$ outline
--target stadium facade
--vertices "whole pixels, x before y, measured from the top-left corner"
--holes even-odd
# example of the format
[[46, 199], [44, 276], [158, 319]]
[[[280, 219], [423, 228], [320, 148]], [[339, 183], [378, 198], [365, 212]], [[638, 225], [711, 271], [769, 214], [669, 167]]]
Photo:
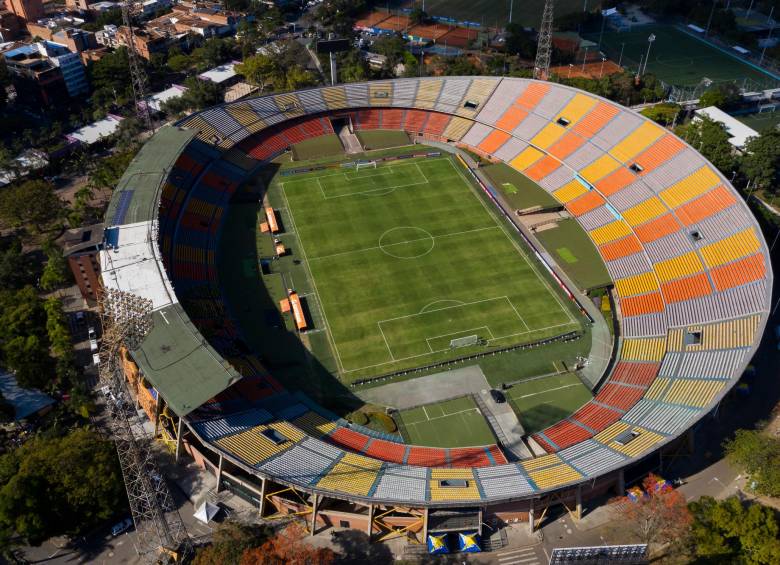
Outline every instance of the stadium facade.
[[[117, 186], [106, 216], [106, 248], [101, 255], [103, 285], [151, 299], [154, 326], [138, 348], [124, 353], [124, 370], [142, 405], [158, 425], [226, 485], [257, 503], [264, 515], [293, 512], [308, 516], [313, 525], [334, 524], [361, 528], [384, 537], [429, 529], [432, 513], [447, 509], [479, 512], [479, 518], [529, 519], [553, 502], [575, 503], [622, 485], [623, 471], [681, 437], [716, 407], [741, 376], [761, 339], [770, 308], [772, 274], [768, 250], [757, 222], [737, 192], [712, 164], [676, 136], [631, 110], [585, 92], [556, 84], [516, 78], [486, 77], [440, 77], [358, 83], [265, 96], [208, 109], [158, 131], [141, 150]], [[348, 118], [356, 129], [398, 129], [416, 137], [452, 144], [504, 162], [538, 183], [564, 206], [596, 245], [615, 284], [619, 330], [611, 361], [592, 402], [534, 437], [547, 453], [532, 459], [511, 462], [497, 445], [448, 450], [413, 446], [338, 418], [299, 391], [287, 390], [252, 352], [237, 346], [241, 337], [222, 298], [216, 256], [224, 216], [234, 194], [260, 166], [299, 141], [332, 132], [330, 118]]]

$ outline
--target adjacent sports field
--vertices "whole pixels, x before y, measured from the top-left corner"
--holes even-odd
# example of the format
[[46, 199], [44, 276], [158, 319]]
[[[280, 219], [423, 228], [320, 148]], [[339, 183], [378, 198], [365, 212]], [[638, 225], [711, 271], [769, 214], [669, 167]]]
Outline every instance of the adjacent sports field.
[[766, 112], [750, 114], [742, 116], [738, 116], [737, 119], [744, 124], [760, 133], [769, 129], [777, 127], [780, 123], [780, 111], [775, 111], [771, 112]]
[[[669, 84], [681, 86], [695, 86], [705, 77], [715, 82], [749, 79], [763, 85], [776, 82], [771, 76], [757, 68], [672, 26], [658, 25], [644, 25], [625, 32], [604, 31], [601, 48], [613, 60], [618, 61], [623, 44], [622, 66], [637, 70], [640, 59], [644, 59], [648, 46], [648, 37], [653, 33], [656, 38], [651, 47], [647, 71], [654, 74]], [[587, 39], [599, 42], [599, 32], [586, 34]]]
[[[309, 333], [328, 332], [342, 381], [347, 382], [445, 360], [455, 357], [554, 336], [582, 327], [571, 308], [475, 190], [456, 163], [448, 157], [397, 160], [366, 169], [331, 168], [316, 172], [276, 177], [275, 183], [282, 196], [281, 218], [287, 232], [295, 233], [298, 247], [291, 243], [291, 253], [305, 264], [313, 291], [303, 296], [314, 326]], [[477, 335], [480, 345], [451, 349], [451, 340]]]
[[507, 399], [517, 414], [526, 433], [533, 433], [559, 421], [572, 413], [592, 398], [590, 391], [574, 373], [565, 373], [541, 378], [535, 378], [512, 386], [506, 393]]
[[462, 397], [453, 400], [421, 406], [399, 412], [396, 418], [405, 442], [417, 445], [440, 447], [461, 447], [485, 445], [496, 442], [487, 423], [471, 397]]
[[[468, 21], [483, 24], [488, 27], [503, 26], [509, 21], [510, 0], [425, 0], [425, 11], [432, 16], [443, 16], [453, 18], [459, 21]], [[514, 1], [512, 13], [512, 22], [526, 26], [531, 26], [537, 28], [540, 24], [545, 0]], [[554, 4], [556, 17], [583, 10], [583, 2], [580, 0], [559, 0]], [[409, 0], [395, 0], [390, 6], [401, 6], [412, 8], [420, 3]], [[601, 3], [592, 1], [587, 3], [590, 9], [598, 7]], [[379, 2], [380, 7], [385, 5]]]

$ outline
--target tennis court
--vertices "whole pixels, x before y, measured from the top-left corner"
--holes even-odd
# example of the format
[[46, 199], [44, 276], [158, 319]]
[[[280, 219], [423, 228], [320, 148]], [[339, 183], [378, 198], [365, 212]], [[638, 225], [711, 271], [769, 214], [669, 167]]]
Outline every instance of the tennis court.
[[396, 416], [397, 423], [406, 443], [436, 447], [464, 447], [492, 444], [496, 441], [487, 423], [471, 397], [465, 396], [451, 400], [420, 406], [399, 412]]

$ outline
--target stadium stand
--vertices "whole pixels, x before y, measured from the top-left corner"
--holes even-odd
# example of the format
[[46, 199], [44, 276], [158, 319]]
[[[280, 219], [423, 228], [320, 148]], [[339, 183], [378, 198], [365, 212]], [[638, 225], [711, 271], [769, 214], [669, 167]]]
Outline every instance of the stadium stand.
[[[753, 216], [725, 178], [686, 143], [628, 109], [565, 86], [516, 78], [476, 77], [432, 77], [335, 86], [251, 99], [206, 110], [183, 119], [177, 126], [195, 136], [169, 159], [153, 216], [132, 220], [154, 222], [164, 273], [191, 319], [223, 359], [239, 370], [243, 379], [227, 383], [221, 392], [181, 413], [191, 431], [203, 444], [251, 473], [337, 497], [438, 506], [480, 504], [538, 495], [602, 476], [648, 454], [695, 424], [731, 389], [751, 357], [767, 321], [772, 275], [767, 249]], [[356, 129], [395, 129], [455, 142], [504, 161], [541, 185], [568, 209], [596, 245], [615, 284], [622, 333], [613, 368], [590, 401], [568, 417], [532, 436], [549, 454], [512, 464], [497, 445], [447, 449], [407, 445], [350, 425], [282, 387], [253, 355], [237, 351], [234, 343], [239, 334], [221, 303], [215, 252], [225, 211], [248, 172], [223, 156], [232, 147], [259, 164], [273, 158], [298, 141], [333, 132], [329, 116], [349, 117]], [[138, 363], [163, 398], [173, 394], [162, 375], [139, 358]], [[116, 191], [107, 217], [114, 218], [119, 200], [133, 198], [124, 187]], [[150, 243], [149, 258], [157, 258]]]

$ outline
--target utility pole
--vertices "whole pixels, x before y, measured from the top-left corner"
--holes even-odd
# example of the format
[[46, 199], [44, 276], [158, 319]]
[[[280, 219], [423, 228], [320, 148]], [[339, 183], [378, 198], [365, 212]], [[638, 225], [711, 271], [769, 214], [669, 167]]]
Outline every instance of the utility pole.
[[540, 80], [548, 80], [552, 47], [552, 34], [553, 16], [554, 0], [545, 0], [545, 3], [542, 20], [538, 36], [538, 43], [533, 78]]
[[140, 122], [149, 130], [153, 130], [153, 126], [146, 93], [147, 83], [146, 75], [140, 63], [138, 54], [136, 49], [135, 38], [130, 11], [133, 5], [132, 0], [124, 0], [121, 7], [123, 23], [127, 28], [127, 35], [128, 43], [127, 47], [132, 88], [133, 92], [136, 115]]

